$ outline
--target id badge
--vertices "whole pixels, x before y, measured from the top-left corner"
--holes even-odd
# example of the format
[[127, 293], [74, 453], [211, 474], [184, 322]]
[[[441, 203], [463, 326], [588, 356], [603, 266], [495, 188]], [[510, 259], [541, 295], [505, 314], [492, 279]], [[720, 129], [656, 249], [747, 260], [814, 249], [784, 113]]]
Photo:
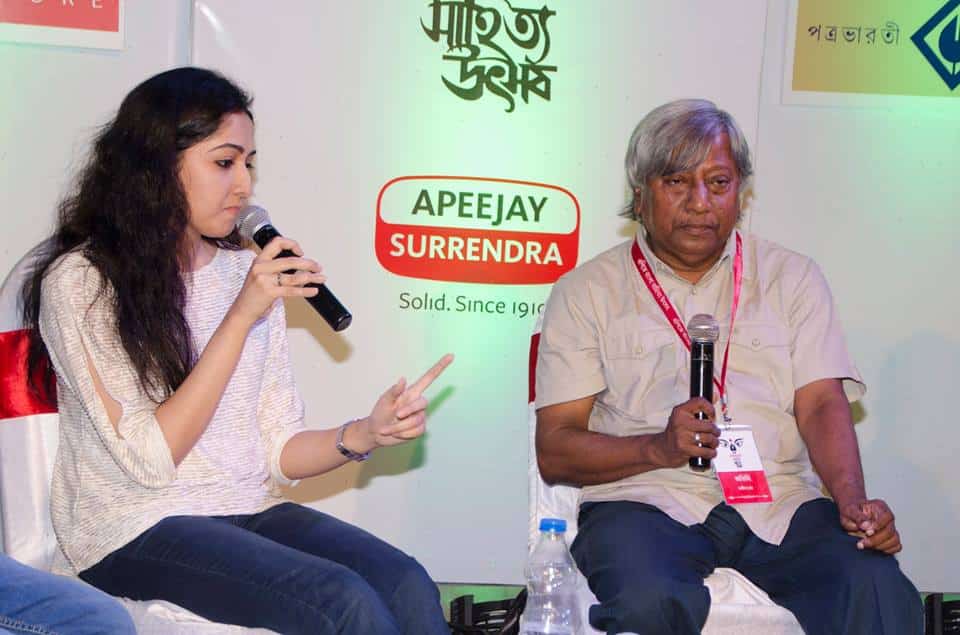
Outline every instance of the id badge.
[[728, 504], [768, 503], [773, 500], [750, 425], [731, 425], [722, 428], [716, 457], [713, 461], [716, 473], [721, 485], [725, 499]]

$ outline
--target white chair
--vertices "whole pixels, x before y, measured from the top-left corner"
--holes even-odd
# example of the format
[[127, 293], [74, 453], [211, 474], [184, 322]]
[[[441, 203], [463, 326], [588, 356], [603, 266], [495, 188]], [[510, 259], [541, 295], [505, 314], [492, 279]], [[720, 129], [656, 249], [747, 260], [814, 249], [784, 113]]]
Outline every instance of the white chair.
[[[23, 381], [19, 359], [24, 341], [18, 309], [18, 294], [31, 257], [29, 253], [15, 267], [0, 287], [0, 405], [0, 483], [0, 532], [4, 553], [24, 564], [43, 570], [49, 570], [57, 545], [50, 518], [49, 505], [50, 486], [58, 441], [58, 415], [54, 413], [39, 413], [34, 409], [13, 407], [13, 393], [19, 390], [17, 383]], [[213, 623], [169, 602], [159, 601], [140, 602], [120, 597], [121, 602], [131, 615], [141, 635], [226, 635], [269, 634], [273, 631]]]
[[[727, 568], [718, 568], [704, 580], [711, 596], [711, 606], [703, 631], [704, 635], [803, 635], [803, 631], [793, 613], [771, 601], [768, 595], [735, 570]], [[531, 342], [530, 355], [530, 395], [528, 407], [528, 486], [529, 490], [528, 519], [528, 549], [532, 549], [539, 533], [539, 519], [544, 518], [561, 518], [567, 521], [567, 544], [572, 544], [577, 532], [577, 517], [580, 500], [580, 488], [561, 485], [550, 486], [543, 481], [538, 469], [535, 444], [536, 417], [533, 400], [534, 376], [541, 321], [538, 317]], [[578, 580], [582, 623], [585, 633], [601, 633], [589, 625], [588, 612], [590, 606], [598, 602], [595, 596], [590, 590], [582, 573]]]

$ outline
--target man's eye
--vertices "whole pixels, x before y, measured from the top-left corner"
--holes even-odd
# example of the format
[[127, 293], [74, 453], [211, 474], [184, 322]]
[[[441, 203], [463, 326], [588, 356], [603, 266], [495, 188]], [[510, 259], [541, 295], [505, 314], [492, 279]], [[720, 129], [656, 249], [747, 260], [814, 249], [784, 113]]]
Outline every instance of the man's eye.
[[247, 169], [252, 171], [256, 169], [256, 167], [255, 165], [251, 163], [247, 163], [246, 166]]

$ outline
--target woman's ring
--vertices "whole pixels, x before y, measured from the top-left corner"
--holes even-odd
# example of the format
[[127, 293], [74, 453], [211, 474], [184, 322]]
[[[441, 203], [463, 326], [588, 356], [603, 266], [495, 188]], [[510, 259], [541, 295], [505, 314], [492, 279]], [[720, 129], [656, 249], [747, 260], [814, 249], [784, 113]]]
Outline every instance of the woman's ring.
[[701, 442], [701, 437], [699, 432], [695, 432], [694, 437], [694, 441], [698, 444], [702, 443]]

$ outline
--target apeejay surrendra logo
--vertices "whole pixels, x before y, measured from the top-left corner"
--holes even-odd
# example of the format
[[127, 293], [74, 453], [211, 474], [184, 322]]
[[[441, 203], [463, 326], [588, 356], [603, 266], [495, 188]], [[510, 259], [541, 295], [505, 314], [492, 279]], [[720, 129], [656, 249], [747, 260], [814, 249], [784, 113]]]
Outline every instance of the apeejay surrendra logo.
[[580, 220], [579, 203], [572, 193], [559, 186], [508, 179], [454, 176], [406, 176], [393, 179], [382, 187], [378, 196], [375, 247], [378, 260], [385, 269], [400, 276], [446, 281], [501, 284], [550, 284], [577, 264]]

